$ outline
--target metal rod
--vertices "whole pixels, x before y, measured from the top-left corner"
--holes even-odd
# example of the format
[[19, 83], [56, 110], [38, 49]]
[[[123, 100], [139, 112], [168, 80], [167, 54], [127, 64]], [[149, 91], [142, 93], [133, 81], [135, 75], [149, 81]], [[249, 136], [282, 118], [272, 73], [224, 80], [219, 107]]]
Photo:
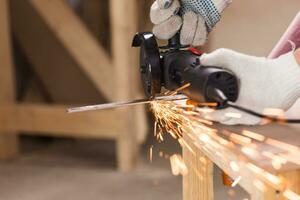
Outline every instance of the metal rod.
[[67, 112], [70, 113], [86, 112], [91, 111], [101, 110], [112, 109], [121, 107], [132, 106], [136, 105], [147, 104], [156, 101], [171, 101], [184, 100], [188, 98], [184, 95], [175, 95], [173, 96], [163, 96], [157, 97], [153, 99], [141, 99], [130, 101], [123, 101], [110, 103], [94, 105], [80, 107], [72, 108], [67, 109]]

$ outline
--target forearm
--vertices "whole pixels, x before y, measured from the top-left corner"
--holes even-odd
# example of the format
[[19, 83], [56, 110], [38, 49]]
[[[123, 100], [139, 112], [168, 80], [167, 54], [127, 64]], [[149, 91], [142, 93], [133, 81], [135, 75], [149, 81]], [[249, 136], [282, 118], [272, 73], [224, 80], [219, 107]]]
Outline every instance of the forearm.
[[279, 57], [279, 56], [291, 51], [291, 41], [296, 47], [300, 47], [300, 12], [299, 12], [286, 31], [273, 50], [269, 56], [269, 58], [275, 58]]

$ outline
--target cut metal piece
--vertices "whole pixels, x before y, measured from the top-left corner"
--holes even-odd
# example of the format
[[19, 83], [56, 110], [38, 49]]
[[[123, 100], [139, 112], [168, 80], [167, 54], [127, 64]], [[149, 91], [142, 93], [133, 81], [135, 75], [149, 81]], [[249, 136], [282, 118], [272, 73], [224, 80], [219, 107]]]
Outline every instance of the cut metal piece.
[[173, 96], [160, 96], [156, 97], [153, 99], [141, 99], [130, 101], [123, 101], [110, 103], [104, 104], [95, 105], [80, 107], [75, 108], [71, 108], [66, 111], [69, 113], [74, 113], [83, 112], [100, 110], [111, 109], [122, 107], [131, 106], [137, 105], [146, 104], [156, 101], [173, 101], [184, 100], [188, 98], [184, 95], [175, 95]]

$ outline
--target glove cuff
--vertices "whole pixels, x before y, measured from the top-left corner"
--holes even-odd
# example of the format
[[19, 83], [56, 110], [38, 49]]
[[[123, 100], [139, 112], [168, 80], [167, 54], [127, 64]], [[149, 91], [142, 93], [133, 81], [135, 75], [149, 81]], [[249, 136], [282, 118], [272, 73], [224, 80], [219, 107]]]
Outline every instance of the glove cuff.
[[281, 93], [286, 97], [285, 101], [281, 107], [285, 110], [292, 106], [296, 100], [300, 97], [300, 67], [295, 58], [294, 53], [295, 52], [291, 52], [286, 54], [285, 54], [280, 57], [276, 59], [271, 61], [272, 62], [276, 62], [277, 67], [277, 71], [278, 70], [282, 71], [282, 73], [278, 73], [279, 78], [278, 76], [277, 80], [282, 80], [283, 76], [284, 77], [284, 81], [282, 82], [278, 82], [272, 84], [281, 84], [281, 87], [276, 87], [282, 89], [282, 91], [276, 91], [280, 93]]

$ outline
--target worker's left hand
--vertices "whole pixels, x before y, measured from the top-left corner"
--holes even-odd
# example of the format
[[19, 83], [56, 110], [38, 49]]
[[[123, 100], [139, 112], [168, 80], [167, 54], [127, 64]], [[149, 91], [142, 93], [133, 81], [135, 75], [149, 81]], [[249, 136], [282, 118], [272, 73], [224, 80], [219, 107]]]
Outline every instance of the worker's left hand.
[[[276, 59], [269, 59], [261, 57], [256, 57], [243, 54], [227, 49], [219, 49], [210, 54], [204, 54], [201, 58], [201, 65], [208, 66], [222, 67], [234, 73], [238, 77], [240, 86], [239, 96], [236, 104], [260, 113], [264, 113], [265, 109], [272, 108], [280, 109], [285, 111], [291, 107], [300, 96], [300, 67], [295, 58], [294, 52], [291, 52]], [[259, 124], [262, 119], [238, 111], [232, 108], [222, 110], [218, 110], [206, 116], [209, 119], [223, 123], [223, 124], [232, 125], [238, 124], [251, 125]], [[232, 113], [240, 115], [242, 117], [233, 117]]]
[[206, 41], [208, 33], [210, 32], [219, 21], [222, 13], [226, 7], [230, 4], [231, 0], [156, 0], [151, 7], [150, 16], [151, 20], [154, 25], [153, 32], [157, 38], [165, 40], [172, 38], [180, 30], [180, 41], [182, 45], [188, 45], [199, 46], [203, 45]]

